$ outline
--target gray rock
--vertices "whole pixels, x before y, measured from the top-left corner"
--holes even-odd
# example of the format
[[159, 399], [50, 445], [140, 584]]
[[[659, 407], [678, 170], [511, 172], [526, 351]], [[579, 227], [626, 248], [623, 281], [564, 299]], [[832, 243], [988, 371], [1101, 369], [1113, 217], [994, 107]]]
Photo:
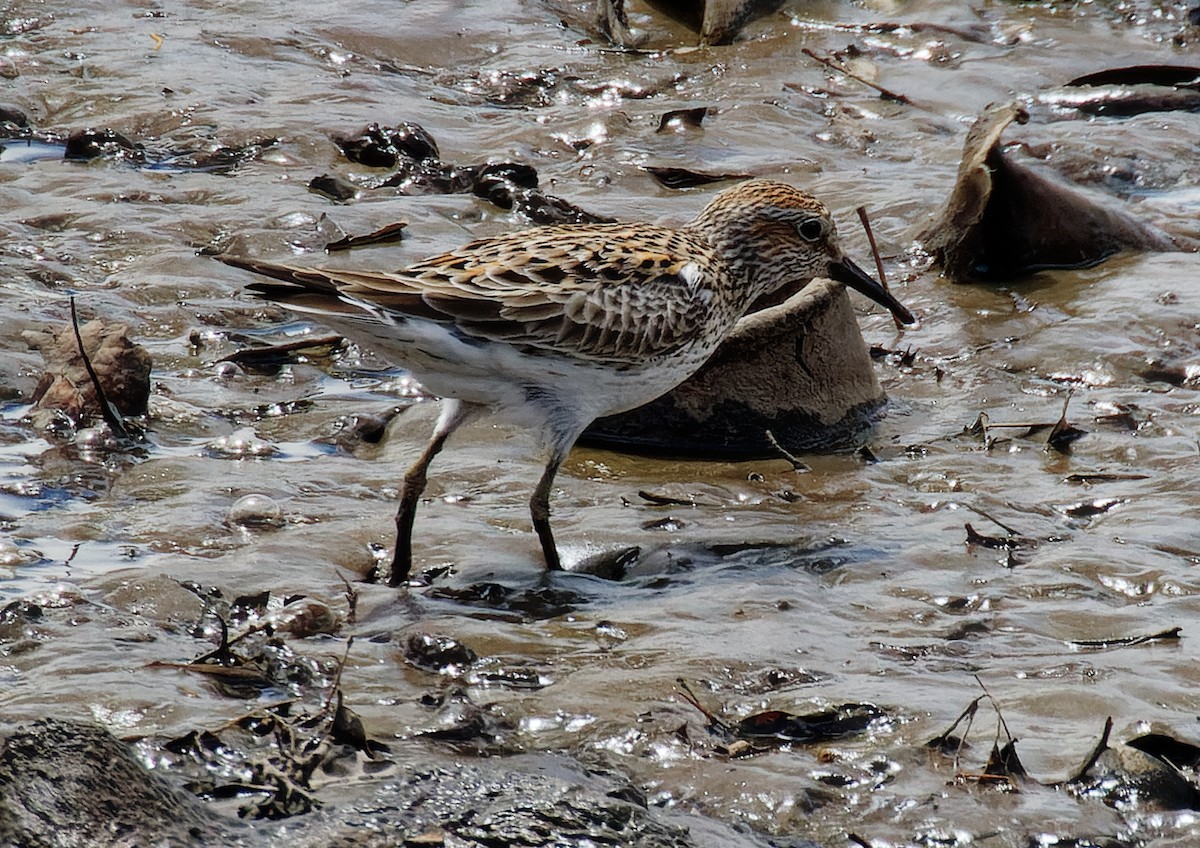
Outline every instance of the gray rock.
[[102, 728], [88, 724], [49, 719], [17, 728], [8, 734], [0, 751], [0, 846], [31, 848], [124, 848], [189, 846], [219, 844], [220, 830], [211, 823], [211, 815], [196, 798], [172, 787], [158, 777], [149, 773], [126, 747]]

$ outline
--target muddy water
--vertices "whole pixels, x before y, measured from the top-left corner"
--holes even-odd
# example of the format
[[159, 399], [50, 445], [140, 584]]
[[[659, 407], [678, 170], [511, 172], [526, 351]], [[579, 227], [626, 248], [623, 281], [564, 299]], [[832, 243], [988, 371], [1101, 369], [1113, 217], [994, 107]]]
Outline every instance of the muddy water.
[[[312, 358], [269, 375], [215, 362], [252, 341], [280, 341], [316, 329], [238, 294], [244, 277], [196, 254], [206, 244], [259, 255], [381, 268], [522, 223], [473, 196], [402, 196], [385, 190], [340, 206], [304, 188], [314, 175], [356, 173], [329, 139], [373, 122], [417, 121], [435, 134], [446, 162], [512, 159], [535, 165], [547, 189], [602, 215], [685, 221], [711, 193], [662, 189], [640, 166], [668, 165], [782, 177], [829, 200], [854, 254], [867, 261], [852, 209], [869, 208], [900, 296], [923, 320], [901, 334], [877, 311], [861, 316], [868, 342], [916, 356], [877, 362], [893, 406], [869, 445], [877, 458], [813, 457], [805, 474], [781, 460], [728, 463], [676, 462], [577, 449], [561, 475], [553, 509], [567, 560], [637, 544], [643, 552], [626, 581], [541, 573], [524, 503], [538, 471], [520, 434], [479, 424], [439, 459], [415, 537], [419, 567], [454, 565], [435, 585], [557, 589], [571, 606], [529, 616], [359, 584], [355, 615], [333, 637], [298, 640], [293, 649], [325, 659], [356, 634], [341, 685], [373, 735], [395, 739], [399, 757], [449, 761], [462, 753], [412, 736], [433, 721], [420, 696], [458, 683], [501, 718], [493, 751], [562, 751], [628, 773], [661, 808], [702, 812], [763, 833], [841, 845], [851, 831], [876, 844], [1025, 844], [1037, 835], [1118, 836], [1183, 845], [1200, 836], [1192, 814], [1116, 809], [1048, 788], [1004, 795], [954, 783], [954, 766], [923, 749], [987, 685], [1035, 777], [1061, 779], [1083, 759], [1109, 715], [1121, 736], [1148, 722], [1194, 736], [1200, 543], [1200, 393], [1186, 368], [1200, 364], [1200, 259], [1189, 255], [1128, 256], [1087, 271], [1046, 273], [1007, 288], [951, 286], [907, 253], [909, 232], [948, 195], [966, 125], [988, 102], [1035, 95], [1103, 65], [1197, 62], [1183, 5], [815, 4], [755, 22], [734, 46], [693, 50], [686, 30], [643, 14], [647, 53], [603, 51], [540, 2], [297, 4], [58, 4], [6, 8], [0, 97], [49, 131], [109, 126], [161, 151], [279, 140], [229, 174], [179, 172], [110, 162], [0, 161], [3, 383], [0, 604], [22, 597], [71, 611], [8, 633], [0, 651], [0, 706], [5, 724], [48, 714], [95, 718], [122, 736], [172, 736], [219, 724], [252, 708], [186, 674], [145, 665], [194, 658], [210, 647], [187, 631], [200, 612], [178, 580], [220, 587], [228, 597], [264, 589], [318, 598], [346, 613], [346, 583], [372, 567], [372, 546], [388, 545], [398, 471], [424, 440], [437, 406], [366, 350]], [[154, 356], [155, 401], [146, 451], [117, 455], [41, 440], [21, 419], [41, 366], [20, 331], [66, 320], [69, 291], [85, 314], [123, 321]], [[1046, 109], [1026, 137], [1051, 141], [1050, 164], [1081, 170], [1163, 218], [1196, 216], [1197, 118], [1176, 114], [1092, 123]], [[800, 713], [843, 702], [872, 702], [889, 715], [864, 737], [728, 761], [701, 739], [700, 716], [675, 694], [677, 677], [733, 719], [769, 707]], [[455, 681], [405, 665], [398, 644], [415, 631], [451, 634], [487, 659], [468, 679]], [[402, 218], [411, 222], [403, 244], [328, 259], [315, 252], [335, 231], [366, 232]], [[322, 441], [347, 416], [401, 408], [384, 443], [341, 450]], [[1056, 422], [1069, 395], [1068, 420], [1088, 433], [1063, 455], [1020, 428], [963, 433], [984, 412], [991, 423]], [[246, 531], [225, 523], [231, 505], [246, 493], [264, 493], [282, 506], [284, 527]], [[903, 106], [803, 56], [856, 45], [855, 70], [914, 101]], [[1150, 633], [1176, 625], [1185, 638], [1100, 651], [1071, 642]], [[655, 133], [665, 110], [715, 105], [702, 130]], [[985, 535], [1005, 535], [997, 521], [1036, 542], [1014, 552], [966, 545], [966, 522]], [[872, 33], [829, 25], [899, 20], [944, 24], [976, 37], [937, 31]], [[959, 768], [981, 772], [995, 721], [982, 713]], [[693, 500], [694, 506], [653, 506], [638, 490]], [[1177, 380], [1146, 371], [1159, 361]]]

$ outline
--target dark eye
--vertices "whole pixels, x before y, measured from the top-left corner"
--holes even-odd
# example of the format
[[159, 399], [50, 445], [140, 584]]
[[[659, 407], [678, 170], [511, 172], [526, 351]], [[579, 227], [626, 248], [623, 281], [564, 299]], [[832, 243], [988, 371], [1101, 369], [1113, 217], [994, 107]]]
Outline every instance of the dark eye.
[[825, 231], [822, 222], [818, 219], [810, 219], [805, 221], [798, 226], [798, 230], [801, 236], [806, 240], [811, 242], [820, 239]]

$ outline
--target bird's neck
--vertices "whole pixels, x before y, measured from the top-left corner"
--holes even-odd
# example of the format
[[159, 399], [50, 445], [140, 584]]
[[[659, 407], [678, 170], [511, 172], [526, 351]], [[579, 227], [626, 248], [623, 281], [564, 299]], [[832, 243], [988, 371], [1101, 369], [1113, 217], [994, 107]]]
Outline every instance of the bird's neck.
[[686, 232], [708, 244], [729, 275], [730, 285], [721, 288], [717, 296], [735, 305], [739, 303], [749, 304], [760, 295], [760, 275], [755, 264], [747, 253], [746, 246], [750, 234], [741, 230], [736, 223], [722, 220], [710, 221], [703, 215], [683, 227]]

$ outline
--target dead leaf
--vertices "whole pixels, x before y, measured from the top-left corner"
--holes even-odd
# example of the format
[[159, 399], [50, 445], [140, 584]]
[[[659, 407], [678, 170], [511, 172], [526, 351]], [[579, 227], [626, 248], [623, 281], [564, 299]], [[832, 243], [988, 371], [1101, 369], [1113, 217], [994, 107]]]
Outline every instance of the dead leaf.
[[364, 235], [349, 235], [330, 243], [326, 245], [325, 250], [329, 252], [339, 251], [367, 245], [400, 241], [408, 224], [404, 219], [387, 225]]
[[649, 173], [665, 187], [674, 189], [687, 188], [730, 180], [750, 179], [753, 175], [741, 173], [718, 173], [697, 171], [685, 168], [675, 167], [643, 166], [643, 170]]
[[1094, 265], [1123, 250], [1176, 251], [1193, 247], [1179, 244], [1165, 233], [1141, 221], [1114, 204], [1105, 204], [1053, 175], [1018, 162], [1005, 153], [1001, 136], [1012, 123], [1026, 123], [1029, 114], [1015, 102], [987, 108], [967, 134], [955, 186], [944, 208], [916, 237], [942, 266], [945, 275], [955, 281], [1011, 279], [1044, 268], [1076, 268]]

